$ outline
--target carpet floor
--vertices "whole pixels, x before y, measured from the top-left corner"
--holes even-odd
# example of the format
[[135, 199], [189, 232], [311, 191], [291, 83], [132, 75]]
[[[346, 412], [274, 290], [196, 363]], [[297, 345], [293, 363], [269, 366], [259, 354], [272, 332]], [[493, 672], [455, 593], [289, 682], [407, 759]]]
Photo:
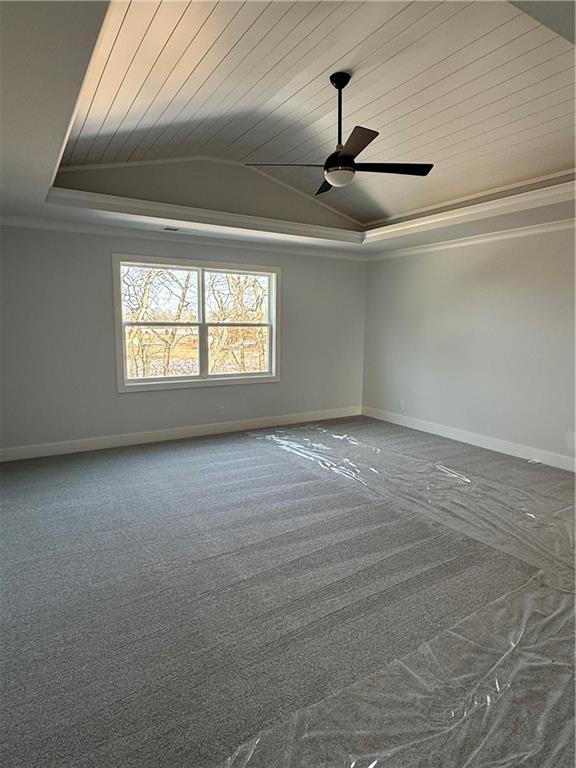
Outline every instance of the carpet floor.
[[[214, 768], [254, 733], [372, 673], [532, 577], [536, 567], [425, 516], [400, 495], [379, 493], [252, 437], [240, 434], [11, 463], [2, 467], [3, 499], [1, 530], [3, 563], [2, 682], [4, 703], [1, 762], [14, 768]], [[365, 419], [366, 428], [376, 432], [380, 425]], [[474, 448], [465, 455], [472, 464]]]

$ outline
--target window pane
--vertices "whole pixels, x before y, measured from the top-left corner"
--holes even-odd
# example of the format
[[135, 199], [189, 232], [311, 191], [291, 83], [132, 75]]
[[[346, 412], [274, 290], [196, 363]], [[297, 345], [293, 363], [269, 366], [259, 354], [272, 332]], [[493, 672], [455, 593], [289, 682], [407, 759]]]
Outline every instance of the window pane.
[[269, 371], [269, 327], [226, 327], [210, 326], [208, 335], [209, 355], [209, 374], [214, 375], [238, 374], [247, 373], [264, 373]]
[[261, 274], [249, 274], [205, 271], [205, 294], [206, 322], [269, 322], [269, 276]]
[[198, 328], [137, 326], [129, 326], [124, 329], [128, 380], [167, 377], [187, 377], [199, 375], [199, 343]]
[[121, 275], [122, 316], [124, 321], [134, 321], [189, 322], [198, 320], [198, 271], [192, 269], [164, 267], [157, 265], [144, 266], [136, 264], [121, 264]]

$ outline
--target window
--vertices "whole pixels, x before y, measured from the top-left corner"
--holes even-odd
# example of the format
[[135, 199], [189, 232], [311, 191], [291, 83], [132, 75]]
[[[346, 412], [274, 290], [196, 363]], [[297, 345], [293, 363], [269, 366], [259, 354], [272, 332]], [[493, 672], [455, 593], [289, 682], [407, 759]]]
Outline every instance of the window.
[[254, 381], [277, 381], [276, 295], [279, 270], [265, 271], [233, 265], [202, 265], [188, 261], [166, 262], [156, 259], [115, 255], [114, 262], [119, 387], [121, 391]]

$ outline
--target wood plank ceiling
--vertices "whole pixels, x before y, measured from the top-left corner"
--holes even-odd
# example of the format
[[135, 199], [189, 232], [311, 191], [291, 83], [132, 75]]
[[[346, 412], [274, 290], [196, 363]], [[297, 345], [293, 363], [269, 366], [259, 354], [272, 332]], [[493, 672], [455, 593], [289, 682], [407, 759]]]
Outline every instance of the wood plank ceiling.
[[[574, 168], [574, 49], [570, 43], [507, 2], [112, 2], [80, 99], [62, 165], [75, 166], [198, 156], [208, 156], [240, 162], [322, 163], [336, 143], [336, 93], [327, 80], [330, 73], [341, 68], [354, 74], [344, 94], [344, 137], [357, 123], [378, 131], [380, 137], [360, 156], [363, 161], [433, 162], [436, 167], [427, 179], [362, 174], [348, 187], [328, 192], [321, 200], [365, 225], [510, 185]], [[312, 196], [321, 181], [321, 169], [265, 169], [273, 177]]]

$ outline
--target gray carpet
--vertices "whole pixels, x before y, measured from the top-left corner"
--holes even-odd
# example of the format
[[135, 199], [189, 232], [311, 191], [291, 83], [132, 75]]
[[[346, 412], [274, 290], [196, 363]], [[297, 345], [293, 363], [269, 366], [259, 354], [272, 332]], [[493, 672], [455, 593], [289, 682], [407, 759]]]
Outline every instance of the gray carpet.
[[418, 513], [412, 505], [346, 480], [260, 440], [237, 435], [14, 463], [2, 468], [3, 491], [2, 532], [3, 564], [2, 681], [4, 698], [2, 761], [13, 768], [174, 768], [213, 768], [252, 734], [378, 669], [532, 576], [536, 568]]

